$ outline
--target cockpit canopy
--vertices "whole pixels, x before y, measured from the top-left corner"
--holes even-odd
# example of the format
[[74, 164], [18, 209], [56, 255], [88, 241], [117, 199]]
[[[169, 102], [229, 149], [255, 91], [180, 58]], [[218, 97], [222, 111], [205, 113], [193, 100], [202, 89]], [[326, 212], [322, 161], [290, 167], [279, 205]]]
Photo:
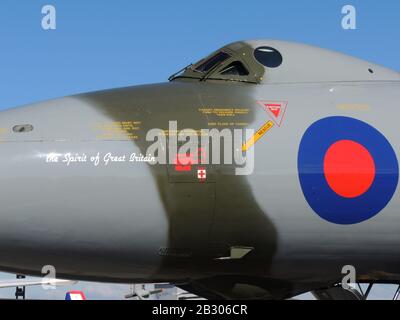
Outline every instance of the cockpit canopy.
[[400, 81], [400, 74], [389, 69], [339, 53], [302, 44], [280, 41], [257, 40], [232, 43], [220, 49], [196, 63], [189, 66], [170, 77], [171, 81], [177, 79], [189, 79], [205, 81], [232, 81], [252, 84], [273, 83], [293, 83], [351, 81]]

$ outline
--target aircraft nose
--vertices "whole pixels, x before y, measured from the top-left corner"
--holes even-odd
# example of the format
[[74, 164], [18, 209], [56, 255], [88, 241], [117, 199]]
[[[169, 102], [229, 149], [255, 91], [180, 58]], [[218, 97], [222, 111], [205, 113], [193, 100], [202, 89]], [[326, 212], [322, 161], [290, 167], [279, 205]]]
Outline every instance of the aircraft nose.
[[[98, 104], [80, 97], [55, 100], [6, 111], [0, 113], [0, 186], [0, 270], [19, 269], [40, 271], [44, 264], [56, 265], [67, 273], [73, 272], [76, 267], [68, 257], [74, 256], [76, 261], [91, 259], [93, 265], [85, 265], [90, 270], [97, 270], [107, 276], [111, 268], [102, 257], [102, 253], [115, 251], [115, 243], [120, 250], [115, 259], [130, 260], [131, 265], [137, 262], [138, 258], [148, 271], [157, 263], [150, 263], [151, 259], [159, 260], [159, 255], [143, 256], [143, 245], [148, 252], [158, 252], [160, 247], [165, 247], [166, 234], [168, 229], [162, 204], [158, 196], [158, 188], [152, 177], [148, 163], [143, 162], [94, 165], [89, 159], [99, 154], [101, 160], [106, 154], [123, 155], [140, 154], [140, 148], [129, 138], [111, 140], [102, 134], [115, 129], [115, 120], [98, 110]], [[68, 154], [83, 157], [86, 153], [86, 160], [68, 164], [64, 162]], [[82, 256], [82, 252], [90, 253]]]

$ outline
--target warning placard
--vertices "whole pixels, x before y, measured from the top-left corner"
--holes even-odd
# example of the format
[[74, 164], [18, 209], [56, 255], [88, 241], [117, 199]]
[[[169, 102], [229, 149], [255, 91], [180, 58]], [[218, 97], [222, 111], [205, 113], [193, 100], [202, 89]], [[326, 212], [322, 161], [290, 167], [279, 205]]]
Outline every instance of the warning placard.
[[289, 102], [281, 101], [258, 101], [258, 102], [263, 108], [267, 113], [274, 123], [279, 127], [282, 125], [286, 111], [288, 103]]

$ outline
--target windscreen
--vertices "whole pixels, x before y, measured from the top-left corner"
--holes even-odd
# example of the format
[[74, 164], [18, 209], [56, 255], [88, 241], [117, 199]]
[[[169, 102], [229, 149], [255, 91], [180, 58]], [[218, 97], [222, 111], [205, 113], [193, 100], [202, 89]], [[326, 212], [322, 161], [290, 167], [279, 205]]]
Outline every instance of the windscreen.
[[199, 72], [206, 73], [221, 63], [231, 57], [230, 56], [230, 55], [226, 53], [221, 51], [222, 52], [219, 52], [210, 58], [200, 64], [194, 68], [194, 70]]

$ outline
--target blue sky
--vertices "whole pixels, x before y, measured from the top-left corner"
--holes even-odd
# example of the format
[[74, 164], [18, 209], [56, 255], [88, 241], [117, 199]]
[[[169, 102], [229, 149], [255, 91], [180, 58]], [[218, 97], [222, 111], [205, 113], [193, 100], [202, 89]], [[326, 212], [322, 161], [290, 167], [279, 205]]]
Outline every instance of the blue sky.
[[[303, 42], [340, 51], [400, 70], [398, 31], [400, 27], [400, 1], [354, 0], [350, 1], [332, 0], [323, 1], [307, 0], [254, 1], [236, 2], [223, 0], [215, 1], [178, 1], [84, 0], [49, 0], [45, 1], [3, 0], [0, 4], [0, 37], [1, 41], [0, 62], [0, 109], [7, 108], [46, 99], [87, 91], [146, 83], [165, 81], [170, 74], [191, 62], [195, 61], [227, 43], [241, 39], [271, 38]], [[57, 30], [45, 31], [41, 28], [41, 8], [46, 4], [55, 5], [57, 12]], [[341, 25], [341, 8], [346, 4], [353, 4], [357, 10], [357, 30], [342, 30]]]
[[[289, 40], [311, 44], [347, 53], [400, 71], [400, 43], [399, 39], [400, 21], [400, 1], [386, 0], [328, 0], [324, 1], [306, 0], [269, 0], [229, 1], [225, 0], [177, 1], [87, 0], [83, 1], [73, 0], [1, 0], [0, 5], [0, 110], [37, 101], [89, 91], [147, 83], [166, 81], [169, 75], [186, 65], [199, 59], [227, 43], [239, 40], [259, 38]], [[341, 8], [348, 3], [356, 7], [357, 13], [357, 30], [343, 30], [341, 26]], [[57, 30], [44, 31], [41, 26], [42, 15], [41, 10], [45, 4], [55, 5], [57, 12]], [[101, 290], [113, 290], [109, 297], [121, 297], [127, 287], [114, 287]], [[93, 297], [102, 297], [100, 293]]]

